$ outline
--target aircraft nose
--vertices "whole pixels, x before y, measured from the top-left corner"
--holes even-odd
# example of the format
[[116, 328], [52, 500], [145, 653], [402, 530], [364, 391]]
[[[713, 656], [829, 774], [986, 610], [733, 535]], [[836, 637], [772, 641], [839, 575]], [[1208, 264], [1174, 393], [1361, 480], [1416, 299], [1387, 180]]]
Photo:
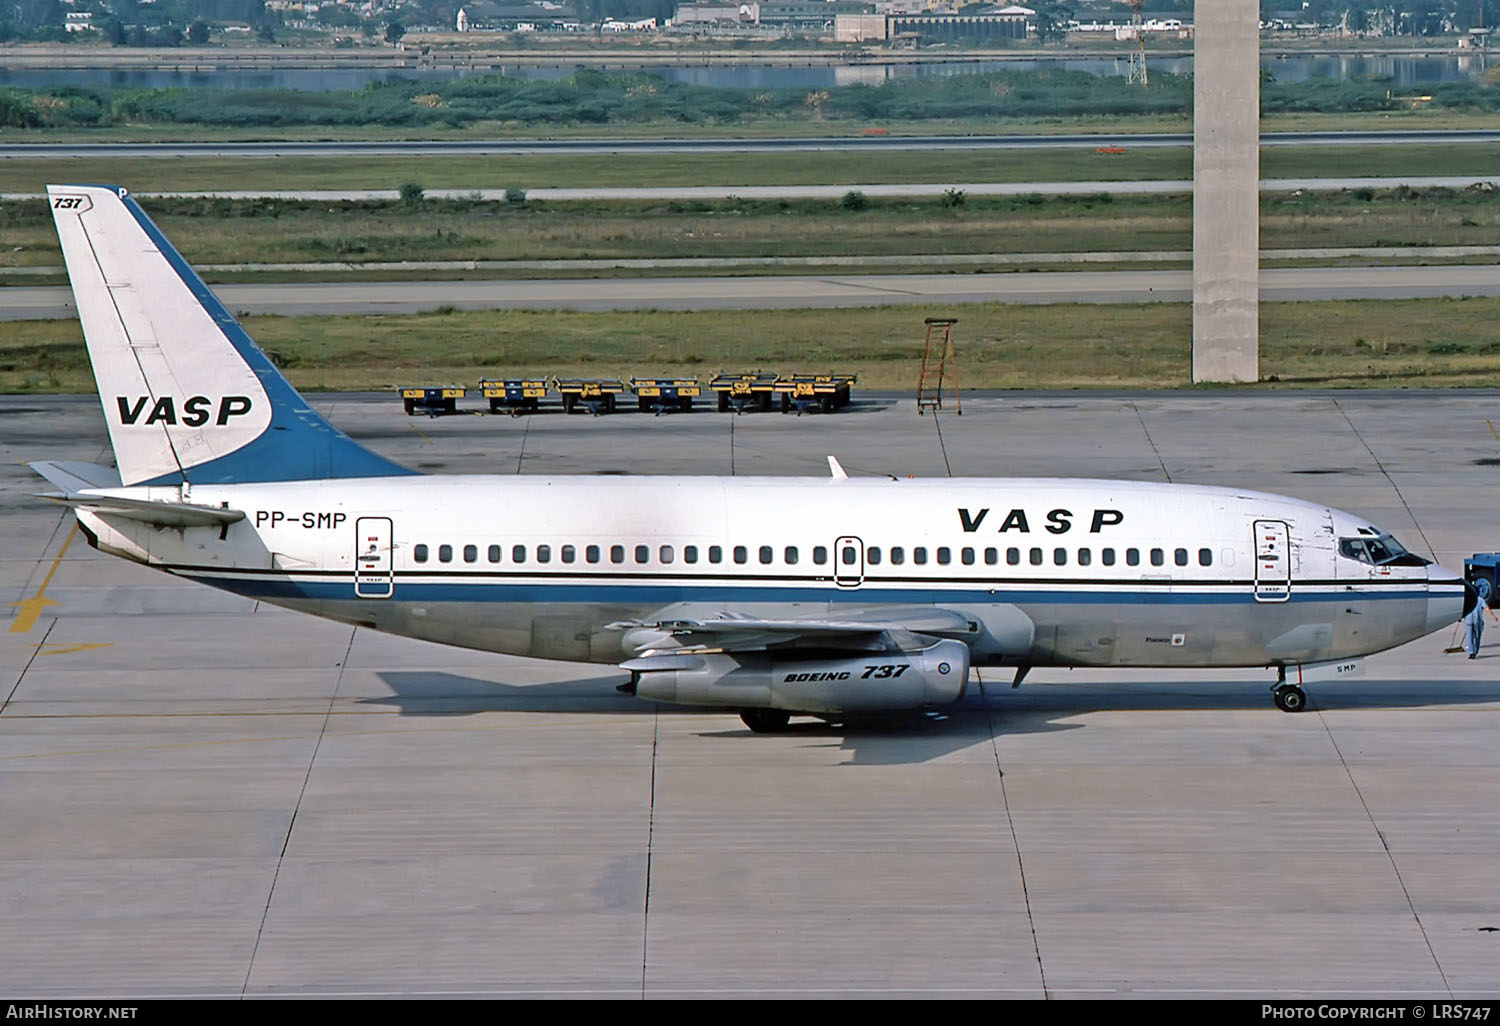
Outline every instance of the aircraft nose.
[[1475, 590], [1463, 580], [1462, 576], [1437, 564], [1431, 564], [1428, 568], [1428, 595], [1426, 619], [1426, 629], [1428, 633], [1441, 629], [1455, 622], [1472, 610], [1477, 600]]

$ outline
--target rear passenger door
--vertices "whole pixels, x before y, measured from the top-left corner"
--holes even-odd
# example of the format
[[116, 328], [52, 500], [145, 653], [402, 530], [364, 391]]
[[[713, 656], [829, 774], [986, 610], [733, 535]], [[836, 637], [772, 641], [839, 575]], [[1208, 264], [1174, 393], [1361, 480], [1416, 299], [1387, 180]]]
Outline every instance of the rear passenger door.
[[371, 599], [391, 598], [393, 592], [393, 570], [392, 519], [385, 517], [361, 517], [356, 520], [355, 587], [356, 597]]

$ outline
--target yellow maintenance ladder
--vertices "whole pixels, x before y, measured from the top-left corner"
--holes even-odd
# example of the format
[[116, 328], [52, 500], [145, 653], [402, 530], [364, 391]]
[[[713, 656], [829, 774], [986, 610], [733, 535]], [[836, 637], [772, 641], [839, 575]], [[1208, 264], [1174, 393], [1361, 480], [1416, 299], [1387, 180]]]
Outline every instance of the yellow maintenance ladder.
[[955, 414], [961, 415], [961, 402], [958, 389], [957, 363], [952, 334], [953, 327], [958, 321], [953, 318], [925, 318], [926, 331], [917, 391], [918, 414], [923, 414], [930, 409], [935, 411], [942, 408], [942, 394], [946, 383], [950, 389]]

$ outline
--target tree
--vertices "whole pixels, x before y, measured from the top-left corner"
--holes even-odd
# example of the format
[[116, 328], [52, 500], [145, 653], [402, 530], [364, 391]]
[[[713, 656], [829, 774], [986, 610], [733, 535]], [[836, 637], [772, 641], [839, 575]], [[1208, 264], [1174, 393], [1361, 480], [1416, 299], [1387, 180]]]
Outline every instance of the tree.
[[386, 24], [384, 34], [385, 41], [393, 44], [399, 42], [406, 33], [406, 27], [398, 20], [392, 20]]
[[187, 30], [187, 41], [194, 45], [201, 45], [208, 42], [210, 33], [206, 23], [200, 19], [192, 21]]
[[1068, 21], [1074, 17], [1074, 13], [1070, 5], [1057, 2], [1038, 2], [1036, 6], [1036, 33], [1038, 41], [1043, 43], [1062, 42], [1066, 39]]

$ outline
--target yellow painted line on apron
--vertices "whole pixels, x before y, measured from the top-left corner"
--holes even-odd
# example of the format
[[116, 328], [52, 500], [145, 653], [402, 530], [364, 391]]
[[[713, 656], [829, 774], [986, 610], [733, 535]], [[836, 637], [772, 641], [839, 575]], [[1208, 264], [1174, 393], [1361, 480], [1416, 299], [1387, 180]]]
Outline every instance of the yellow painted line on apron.
[[411, 420], [408, 420], [408, 424], [412, 429], [416, 433], [429, 445], [434, 445], [435, 443], [429, 437], [419, 430]]
[[68, 644], [58, 643], [43, 645], [38, 653], [43, 656], [52, 656], [103, 648], [112, 646], [114, 642], [103, 642], [101, 643], [80, 643]]
[[77, 526], [75, 522], [35, 596], [12, 604], [20, 610], [9, 628], [7, 633], [28, 633], [34, 628], [38, 619], [45, 608], [58, 603], [45, 597], [45, 593], [73, 538], [77, 533]]
[[1490, 419], [1486, 418], [1486, 422], [1497, 441], [1500, 441], [1500, 432], [1497, 432], [1495, 426]]

